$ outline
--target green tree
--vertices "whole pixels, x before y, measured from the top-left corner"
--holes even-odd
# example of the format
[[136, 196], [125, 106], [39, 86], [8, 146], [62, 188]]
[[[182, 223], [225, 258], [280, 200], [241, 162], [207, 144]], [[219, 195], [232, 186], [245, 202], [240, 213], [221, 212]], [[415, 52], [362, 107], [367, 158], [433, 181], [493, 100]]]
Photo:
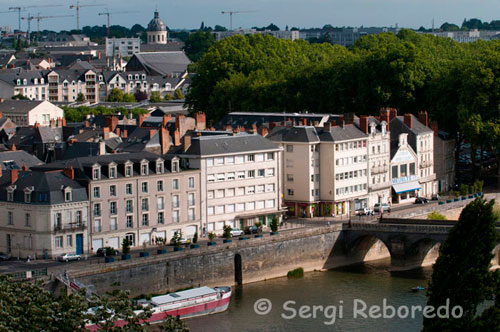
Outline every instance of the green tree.
[[134, 95], [130, 93], [125, 93], [123, 96], [122, 101], [125, 102], [136, 102], [136, 99]]
[[[463, 316], [459, 318], [442, 319], [437, 317], [424, 319], [424, 331], [474, 331], [473, 326], [481, 323], [475, 319], [478, 306], [491, 296], [499, 288], [497, 275], [489, 270], [493, 256], [492, 252], [495, 247], [498, 236], [495, 225], [496, 221], [493, 214], [494, 200], [487, 202], [479, 197], [464, 208], [457, 223], [450, 231], [447, 239], [440, 249], [440, 254], [433, 268], [433, 273], [428, 292], [428, 304], [436, 308], [444, 304], [449, 299], [451, 308], [458, 305], [463, 308]], [[496, 321], [496, 326], [500, 325], [500, 321]]]
[[229, 225], [225, 225], [223, 229], [223, 238], [228, 239], [229, 239], [233, 236], [231, 235], [232, 227]]
[[130, 244], [127, 238], [123, 238], [122, 245], [122, 253], [123, 255], [127, 255], [130, 254]]
[[16, 100], [30, 100], [29, 98], [21, 94], [18, 94], [13, 96], [12, 95], [11, 99]]
[[76, 101], [80, 102], [84, 102], [86, 99], [84, 94], [82, 93], [78, 93]]
[[173, 98], [173, 96], [169, 93], [167, 92], [164, 97], [164, 100], [167, 101], [172, 100]]
[[114, 88], [110, 91], [110, 92], [107, 99], [108, 102], [122, 102], [124, 94], [123, 93], [120, 89]]
[[173, 98], [173, 99], [177, 100], [182, 99], [186, 98], [185, 97], [180, 90], [181, 89], [177, 89], [174, 91]]
[[160, 93], [157, 91], [153, 91], [150, 96], [149, 101], [153, 103], [157, 103], [161, 102], [162, 99]]
[[191, 60], [195, 62], [199, 60], [205, 53], [215, 42], [215, 38], [212, 32], [197, 31], [190, 34], [185, 42], [184, 50], [186, 54]]

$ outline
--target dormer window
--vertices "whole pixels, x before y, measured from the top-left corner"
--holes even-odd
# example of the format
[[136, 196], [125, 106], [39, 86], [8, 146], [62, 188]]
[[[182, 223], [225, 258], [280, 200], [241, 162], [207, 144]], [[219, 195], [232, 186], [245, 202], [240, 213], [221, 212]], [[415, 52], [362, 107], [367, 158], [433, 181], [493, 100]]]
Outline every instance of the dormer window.
[[34, 78], [34, 83], [35, 85], [38, 84], [38, 79], [36, 78]]
[[171, 168], [172, 172], [178, 172], [179, 170], [179, 160], [177, 159], [172, 159]]
[[163, 172], [163, 162], [159, 161], [156, 164], [156, 174], [162, 174]]
[[19, 79], [18, 78], [16, 84], [19, 85], [21, 85], [21, 80]]
[[171, 90], [171, 84], [170, 83], [166, 83], [165, 86], [166, 90]]
[[142, 79], [145, 80], [146, 79], [146, 75], [144, 74], [142, 74]]
[[96, 166], [94, 166], [92, 170], [92, 179], [95, 180], [99, 180], [101, 176], [101, 172], [100, 167]]
[[133, 77], [130, 73], [128, 76], [128, 80], [132, 80], [133, 78]]
[[16, 186], [9, 186], [7, 189], [7, 201], [11, 202], [14, 201], [14, 192], [16, 188]]
[[65, 202], [71, 202], [72, 200], [72, 191], [70, 187], [66, 187], [64, 190], [64, 196]]
[[127, 177], [131, 177], [133, 173], [132, 170], [133, 170], [132, 165], [133, 164], [126, 164], [125, 167], [125, 176]]
[[27, 79], [23, 79], [23, 85], [27, 85]]
[[41, 78], [40, 80], [40, 84], [44, 84], [44, 78]]
[[99, 75], [99, 81], [103, 81], [103, 76], [101, 75]]
[[114, 166], [110, 166], [109, 171], [109, 178], [116, 178], [116, 167]]
[[139, 74], [135, 74], [135, 79], [138, 80], [139, 80]]
[[35, 189], [32, 187], [26, 187], [24, 191], [24, 202], [27, 203], [31, 203], [32, 197], [32, 191]]
[[141, 175], [148, 175], [148, 164], [147, 162], [143, 162], [142, 164], [141, 162]]

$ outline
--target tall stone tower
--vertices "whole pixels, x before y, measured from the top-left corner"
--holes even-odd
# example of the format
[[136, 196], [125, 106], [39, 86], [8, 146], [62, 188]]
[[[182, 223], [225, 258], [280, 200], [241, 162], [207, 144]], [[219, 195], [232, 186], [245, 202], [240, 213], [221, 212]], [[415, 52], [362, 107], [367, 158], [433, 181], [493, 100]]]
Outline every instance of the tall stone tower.
[[167, 44], [167, 33], [166, 24], [160, 19], [158, 9], [156, 9], [154, 14], [154, 18], [149, 22], [147, 32], [148, 44]]

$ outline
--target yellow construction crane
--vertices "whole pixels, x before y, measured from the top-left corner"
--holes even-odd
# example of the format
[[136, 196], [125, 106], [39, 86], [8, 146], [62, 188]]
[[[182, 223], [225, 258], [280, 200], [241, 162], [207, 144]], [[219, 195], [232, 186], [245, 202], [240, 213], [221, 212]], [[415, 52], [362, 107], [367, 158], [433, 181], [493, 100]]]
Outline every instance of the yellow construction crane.
[[255, 10], [248, 10], [244, 11], [222, 11], [221, 14], [229, 14], [230, 18], [230, 31], [232, 31], [233, 21], [233, 14], [245, 13], [256, 12]]
[[71, 9], [75, 8], [76, 9], [77, 25], [77, 30], [80, 30], [80, 25], [79, 16], [80, 8], [87, 7], [104, 6], [103, 4], [96, 4], [80, 5], [80, 1], [78, 0], [77, 0], [76, 4], [70, 5], [69, 8]]
[[129, 11], [115, 12], [109, 12], [109, 9], [106, 8], [106, 11], [101, 13], [98, 13], [99, 16], [106, 15], [107, 17], [107, 35], [109, 38], [110, 34], [110, 16], [120, 14], [133, 13]]

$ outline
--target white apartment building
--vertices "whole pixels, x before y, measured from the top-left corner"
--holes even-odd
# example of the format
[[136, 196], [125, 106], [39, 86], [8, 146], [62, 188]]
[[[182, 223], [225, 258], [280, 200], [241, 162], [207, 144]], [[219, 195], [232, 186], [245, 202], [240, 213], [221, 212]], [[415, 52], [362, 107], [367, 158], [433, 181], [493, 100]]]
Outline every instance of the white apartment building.
[[408, 133], [403, 133], [399, 135], [397, 147], [394, 147], [391, 162], [391, 178], [393, 190], [392, 201], [394, 203], [406, 203], [413, 202], [419, 195], [421, 187], [417, 170], [418, 160], [417, 154], [416, 154], [408, 143]]
[[190, 143], [185, 141], [184, 146], [184, 152], [181, 156], [186, 167], [200, 169], [201, 217], [203, 221], [203, 236], [210, 232], [221, 233], [225, 224], [242, 229], [259, 221], [268, 226], [273, 217], [280, 217], [281, 209], [280, 167], [281, 163], [281, 149], [275, 144], [259, 135], [240, 134], [230, 135], [217, 135], [194, 137]]
[[118, 56], [123, 57], [130, 57], [134, 54], [140, 52], [140, 45], [141, 41], [140, 38], [109, 38], [105, 37], [106, 53], [106, 57], [114, 57]]
[[49, 126], [50, 124], [64, 118], [64, 111], [59, 107], [47, 101], [14, 100], [5, 100], [0, 102], [0, 111], [3, 117], [8, 118], [19, 126], [33, 126], [37, 124], [41, 126]]

